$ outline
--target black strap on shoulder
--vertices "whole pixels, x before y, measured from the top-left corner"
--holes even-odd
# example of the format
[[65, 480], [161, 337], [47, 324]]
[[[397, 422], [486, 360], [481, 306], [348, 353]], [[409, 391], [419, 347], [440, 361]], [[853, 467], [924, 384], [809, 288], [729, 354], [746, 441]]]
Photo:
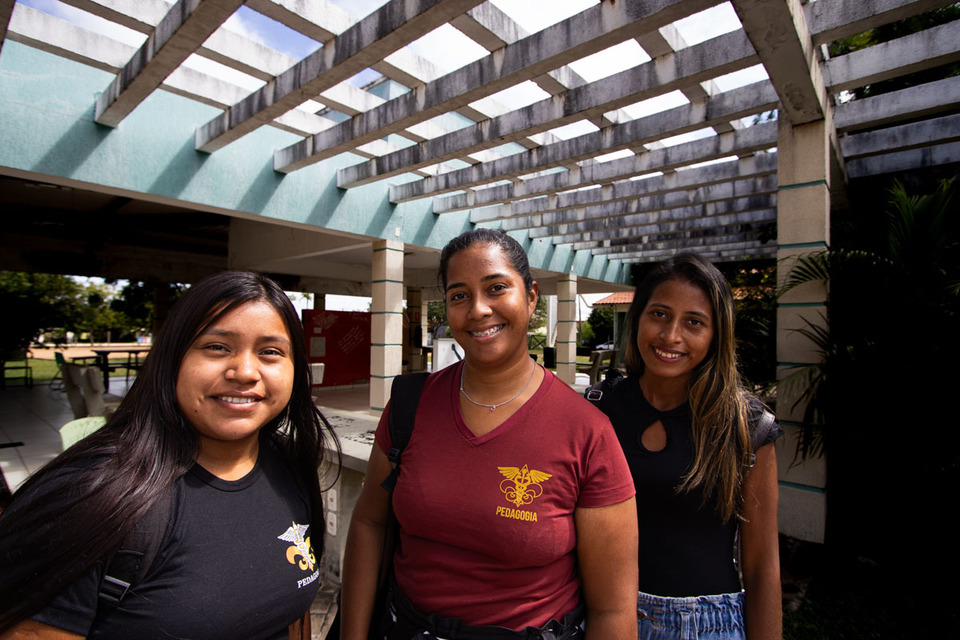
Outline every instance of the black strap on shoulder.
[[614, 388], [624, 377], [618, 369], [611, 367], [606, 370], [604, 378], [597, 383], [589, 387], [585, 390], [584, 397], [595, 404], [599, 404], [604, 395]]
[[391, 474], [380, 484], [386, 491], [392, 492], [397, 480], [399, 473], [401, 454], [411, 437], [418, 405], [422, 388], [429, 374], [424, 372], [397, 376], [393, 379], [391, 397], [391, 407], [388, 416], [388, 424], [392, 445], [388, 455], [392, 468]]
[[108, 558], [104, 576], [100, 584], [98, 595], [100, 604], [107, 607], [116, 607], [131, 589], [142, 582], [157, 555], [168, 526], [172, 509], [172, 496], [161, 495], [123, 540], [118, 551]]

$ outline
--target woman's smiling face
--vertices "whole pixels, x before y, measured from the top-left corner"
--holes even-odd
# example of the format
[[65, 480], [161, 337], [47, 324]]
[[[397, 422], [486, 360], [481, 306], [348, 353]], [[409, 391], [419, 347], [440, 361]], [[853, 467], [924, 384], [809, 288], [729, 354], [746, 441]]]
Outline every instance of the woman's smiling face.
[[210, 446], [248, 443], [256, 439], [260, 429], [283, 411], [292, 396], [294, 368], [290, 334], [283, 319], [275, 309], [265, 302], [254, 301], [245, 303], [230, 311], [208, 327], [194, 340], [181, 361], [176, 384], [177, 403], [184, 416], [199, 433], [202, 452]]
[[527, 357], [527, 331], [530, 317], [535, 309], [537, 300], [537, 284], [528, 292], [520, 274], [515, 270], [498, 245], [491, 243], [478, 243], [460, 251], [450, 258], [447, 267], [445, 296], [448, 322], [453, 336], [466, 352], [466, 356], [473, 365], [506, 364], [513, 358]]
[[714, 318], [710, 302], [705, 292], [696, 285], [686, 280], [674, 278], [663, 282], [654, 289], [640, 316], [637, 337], [637, 346], [644, 365], [643, 376], [666, 379], [684, 379], [688, 382], [693, 371], [706, 357], [709, 352], [714, 333]]

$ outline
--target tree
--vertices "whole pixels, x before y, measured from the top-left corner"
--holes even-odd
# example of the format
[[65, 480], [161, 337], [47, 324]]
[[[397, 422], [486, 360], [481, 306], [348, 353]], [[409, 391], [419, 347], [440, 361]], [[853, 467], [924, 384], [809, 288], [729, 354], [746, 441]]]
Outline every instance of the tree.
[[587, 320], [593, 332], [593, 340], [588, 342], [585, 336], [582, 340], [583, 344], [593, 347], [597, 344], [609, 341], [613, 339], [614, 319], [614, 311], [612, 307], [603, 305], [598, 305], [593, 307], [591, 312]]
[[10, 352], [25, 348], [45, 329], [70, 326], [79, 311], [81, 290], [78, 284], [66, 276], [0, 271], [0, 308], [5, 310], [0, 321], [0, 358], [6, 358]]

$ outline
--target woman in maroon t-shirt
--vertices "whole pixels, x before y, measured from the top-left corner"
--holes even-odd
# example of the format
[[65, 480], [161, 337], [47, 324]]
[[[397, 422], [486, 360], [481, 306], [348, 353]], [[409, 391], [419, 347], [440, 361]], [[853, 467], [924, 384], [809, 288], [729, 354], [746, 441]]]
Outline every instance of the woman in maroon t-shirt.
[[[390, 608], [396, 619], [388, 638], [519, 638], [526, 627], [543, 628], [542, 638], [636, 639], [636, 511], [632, 480], [612, 429], [605, 417], [528, 356], [527, 340], [529, 320], [536, 307], [539, 292], [520, 244], [499, 230], [475, 229], [452, 240], [442, 252], [440, 270], [450, 330], [465, 354], [463, 362], [432, 374], [424, 386], [410, 443], [406, 446], [393, 502], [401, 526], [400, 545], [395, 557], [396, 585]], [[383, 448], [391, 444], [383, 419], [371, 455], [366, 480], [351, 522], [343, 573], [341, 639], [366, 640], [373, 609], [389, 494], [379, 486], [392, 470]]]

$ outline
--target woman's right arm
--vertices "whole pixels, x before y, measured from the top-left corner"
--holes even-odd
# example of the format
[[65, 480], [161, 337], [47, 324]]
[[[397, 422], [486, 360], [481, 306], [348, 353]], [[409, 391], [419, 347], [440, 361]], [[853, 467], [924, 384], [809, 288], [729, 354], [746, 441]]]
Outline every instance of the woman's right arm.
[[363, 486], [351, 519], [345, 551], [341, 596], [341, 640], [366, 640], [373, 609], [381, 560], [389, 495], [380, 485], [391, 472], [390, 462], [378, 445], [374, 444], [371, 453]]
[[20, 622], [11, 629], [0, 635], [0, 640], [83, 640], [84, 636], [67, 631], [28, 619]]

